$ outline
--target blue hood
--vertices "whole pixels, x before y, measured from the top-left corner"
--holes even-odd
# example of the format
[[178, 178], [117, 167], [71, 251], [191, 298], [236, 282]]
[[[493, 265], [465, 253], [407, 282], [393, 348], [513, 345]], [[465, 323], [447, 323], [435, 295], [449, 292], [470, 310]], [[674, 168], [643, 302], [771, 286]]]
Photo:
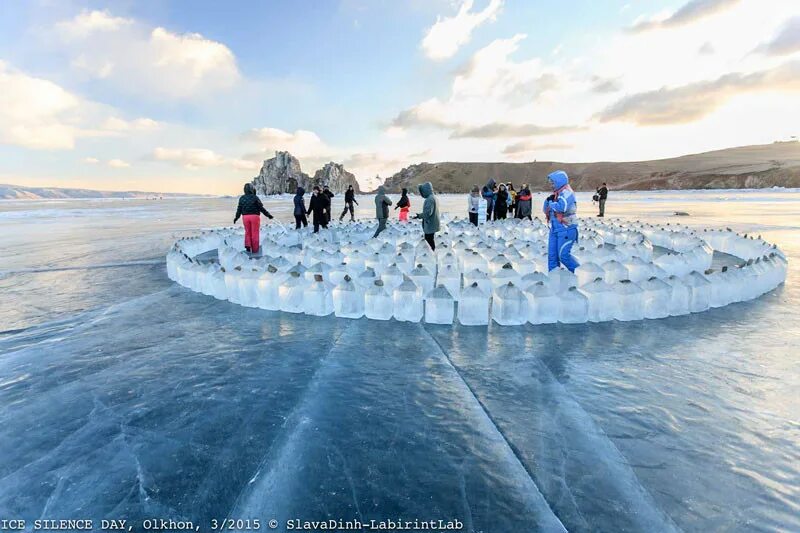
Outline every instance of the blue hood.
[[548, 179], [551, 181], [552, 187], [554, 191], [561, 188], [569, 183], [569, 179], [567, 173], [561, 170], [558, 170], [548, 175]]

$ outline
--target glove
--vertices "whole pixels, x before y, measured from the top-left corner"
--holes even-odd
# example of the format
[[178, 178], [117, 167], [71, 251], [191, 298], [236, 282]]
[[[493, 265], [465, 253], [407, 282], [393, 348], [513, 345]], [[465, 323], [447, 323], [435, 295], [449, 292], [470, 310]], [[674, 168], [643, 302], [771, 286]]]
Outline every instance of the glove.
[[237, 218], [234, 218], [233, 223], [236, 224], [238, 220], [238, 216]]
[[554, 202], [555, 200], [555, 195], [553, 194], [551, 194], [547, 199], [548, 202]]
[[273, 218], [275, 217], [270, 214], [267, 215], [267, 216], [269, 220], [275, 219]]

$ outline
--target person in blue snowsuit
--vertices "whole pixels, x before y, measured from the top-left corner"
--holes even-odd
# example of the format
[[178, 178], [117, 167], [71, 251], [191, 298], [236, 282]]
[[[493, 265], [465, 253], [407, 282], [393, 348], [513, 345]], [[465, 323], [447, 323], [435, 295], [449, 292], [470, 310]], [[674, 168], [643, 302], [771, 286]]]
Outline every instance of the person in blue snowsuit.
[[575, 194], [569, 185], [569, 179], [567, 173], [559, 170], [552, 173], [548, 176], [553, 192], [544, 202], [543, 211], [550, 225], [548, 249], [548, 267], [550, 271], [562, 265], [572, 272], [580, 265], [571, 253], [572, 246], [578, 241], [577, 212], [577, 206]]

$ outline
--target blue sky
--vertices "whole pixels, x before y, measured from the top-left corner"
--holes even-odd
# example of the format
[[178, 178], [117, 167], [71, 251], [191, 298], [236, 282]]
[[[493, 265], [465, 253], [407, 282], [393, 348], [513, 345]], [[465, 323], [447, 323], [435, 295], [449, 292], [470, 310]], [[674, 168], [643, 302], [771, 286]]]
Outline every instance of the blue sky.
[[395, 1], [365, 0], [272, 2], [23, 0], [4, 2], [0, 21], [0, 183], [222, 193], [234, 193], [275, 150], [290, 149], [309, 174], [329, 160], [343, 162], [366, 185], [419, 161], [636, 160], [784, 139], [797, 134], [800, 112], [796, 100], [800, 85], [800, 4], [794, 0], [659, 0], [643, 1], [424, 0]]

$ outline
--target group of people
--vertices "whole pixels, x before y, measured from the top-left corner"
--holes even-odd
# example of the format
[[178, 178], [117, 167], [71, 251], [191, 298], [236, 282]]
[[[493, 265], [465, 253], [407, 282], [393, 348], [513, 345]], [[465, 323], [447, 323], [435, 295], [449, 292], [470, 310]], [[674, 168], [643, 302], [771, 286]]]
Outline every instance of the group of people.
[[[572, 246], [578, 241], [577, 206], [576, 196], [569, 184], [569, 177], [565, 171], [556, 171], [547, 176], [553, 193], [544, 201], [543, 212], [550, 228], [548, 247], [548, 265], [550, 270], [563, 266], [573, 272], [580, 265], [571, 253]], [[532, 195], [527, 183], [517, 193], [512, 184], [497, 183], [491, 178], [482, 189], [474, 185], [468, 198], [468, 212], [470, 222], [478, 227], [482, 207], [481, 202], [485, 202], [486, 220], [500, 220], [508, 218], [532, 219]], [[307, 209], [304, 201], [305, 189], [298, 186], [294, 199], [295, 228], [299, 229], [308, 225], [307, 215], [313, 214], [313, 227], [316, 234], [321, 226], [325, 230], [331, 219], [331, 199], [336, 195], [326, 186], [314, 186]], [[261, 214], [272, 220], [272, 215], [265, 209], [252, 184], [244, 185], [244, 194], [240, 197], [234, 223], [242, 216], [245, 229], [245, 247], [247, 251], [256, 254], [259, 250], [259, 227]], [[439, 202], [434, 193], [431, 182], [418, 185], [419, 194], [424, 200], [422, 211], [413, 217], [421, 220], [424, 237], [432, 250], [436, 248], [434, 236], [440, 229]], [[393, 205], [383, 186], [379, 186], [374, 199], [378, 226], [373, 236], [377, 237], [386, 228], [390, 212], [389, 207]], [[411, 205], [407, 189], [403, 188], [400, 200], [394, 206], [394, 210], [399, 209], [399, 221], [408, 222]], [[349, 211], [351, 220], [355, 221], [353, 204], [358, 205], [353, 186], [349, 186], [344, 197], [344, 209], [339, 218], [340, 222]], [[604, 217], [608, 188], [604, 184], [597, 189], [593, 199], [599, 202], [599, 216]]]

